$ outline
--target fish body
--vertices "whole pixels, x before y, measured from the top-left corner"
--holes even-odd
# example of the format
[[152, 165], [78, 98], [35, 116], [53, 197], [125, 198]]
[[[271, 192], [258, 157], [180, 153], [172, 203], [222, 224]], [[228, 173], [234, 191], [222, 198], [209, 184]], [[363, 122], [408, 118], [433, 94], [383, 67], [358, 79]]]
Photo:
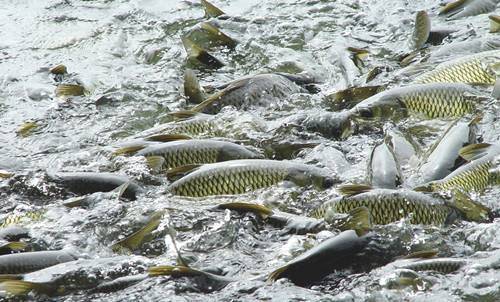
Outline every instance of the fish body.
[[305, 130], [311, 132], [316, 132], [327, 138], [342, 140], [347, 138], [354, 132], [356, 127], [351, 117], [353, 115], [348, 111], [344, 111], [342, 112], [320, 112], [322, 113], [314, 112], [309, 113], [307, 112], [303, 112], [292, 117], [289, 123], [299, 125]]
[[457, 120], [447, 129], [443, 135], [431, 148], [425, 161], [419, 168], [422, 174], [422, 182], [428, 182], [444, 178], [459, 166], [464, 163], [463, 159], [459, 156], [459, 150], [466, 145], [477, 143], [476, 135], [477, 131], [477, 125], [475, 121], [471, 121]]
[[439, 14], [446, 14], [448, 20], [454, 20], [466, 17], [478, 15], [487, 13], [493, 11], [497, 6], [500, 1], [496, 0], [458, 0], [449, 3], [440, 10]]
[[468, 263], [468, 261], [463, 259], [453, 258], [437, 258], [433, 259], [411, 259], [407, 260], [397, 261], [394, 264], [397, 268], [408, 269], [419, 272], [420, 271], [435, 271], [441, 273], [446, 274], [454, 272], [458, 270]]
[[439, 64], [434, 69], [423, 74], [415, 78], [413, 82], [418, 84], [442, 82], [453, 83], [463, 83], [483, 85], [494, 85], [496, 78], [496, 70], [500, 61], [500, 50], [492, 50], [470, 55], [469, 55]]
[[456, 189], [460, 189], [467, 192], [472, 190], [474, 191], [481, 192], [490, 185], [496, 185], [500, 184], [500, 171], [498, 170], [500, 166], [500, 145], [475, 144], [477, 145], [471, 145], [462, 149], [479, 145], [488, 145], [483, 148], [478, 149], [472, 158], [465, 158], [470, 161], [458, 168], [441, 180], [430, 182], [431, 189], [434, 191], [444, 191]]
[[98, 192], [108, 192], [113, 190], [125, 183], [130, 182], [123, 195], [125, 197], [131, 199], [135, 199], [137, 194], [141, 192], [142, 190], [137, 184], [133, 182], [126, 176], [109, 173], [79, 172], [60, 172], [49, 175], [50, 179], [71, 191], [78, 194], [86, 194]]
[[373, 224], [388, 224], [408, 217], [411, 224], [440, 225], [453, 221], [459, 214], [458, 210], [450, 206], [442, 199], [418, 192], [404, 189], [399, 190], [383, 189], [372, 189], [355, 195], [339, 197], [327, 202], [320, 206], [311, 213], [311, 216], [315, 218], [324, 218], [328, 221], [336, 213], [347, 213], [356, 208], [365, 207], [369, 209]]
[[172, 183], [167, 189], [175, 195], [198, 197], [214, 195], [240, 194], [262, 188], [271, 186], [283, 181], [291, 181], [300, 186], [314, 185], [320, 188], [328, 188], [334, 184], [336, 180], [324, 170], [304, 164], [290, 162], [286, 161], [243, 159], [203, 165], [198, 169], [191, 173]]
[[220, 91], [211, 96], [191, 110], [205, 113], [214, 114], [218, 112], [225, 106], [233, 106], [239, 109], [244, 110], [255, 107], [268, 105], [273, 99], [285, 98], [295, 93], [305, 92], [306, 90], [288, 78], [280, 74], [262, 74], [243, 78], [230, 83]]
[[390, 89], [375, 95], [361, 102], [351, 109], [352, 113], [363, 118], [399, 118], [406, 117], [410, 115], [422, 115], [428, 118], [453, 117], [460, 117], [468, 113], [473, 113], [476, 109], [478, 101], [482, 99], [478, 91], [464, 84], [452, 83], [432, 83], [430, 84], [418, 84]]
[[390, 126], [384, 127], [385, 136], [384, 140], [391, 146], [395, 156], [397, 162], [403, 165], [407, 164], [410, 159], [420, 153], [420, 147], [411, 136], [404, 133], [393, 125], [388, 125]]
[[60, 250], [56, 251], [43, 251], [20, 253], [5, 255], [0, 256], [0, 274], [23, 274], [39, 270], [58, 264], [76, 260], [76, 256], [66, 251]]
[[176, 141], [152, 145], [141, 150], [135, 155], [142, 156], [162, 156], [165, 160], [162, 168], [168, 169], [193, 164], [213, 163], [230, 160], [241, 159], [262, 158], [261, 155], [243, 146], [229, 142], [205, 139], [186, 140]]
[[399, 164], [396, 159], [394, 152], [390, 146], [387, 143], [383, 142], [374, 147], [371, 153], [368, 165], [368, 181], [372, 186], [382, 188], [395, 188], [402, 183], [402, 178]]

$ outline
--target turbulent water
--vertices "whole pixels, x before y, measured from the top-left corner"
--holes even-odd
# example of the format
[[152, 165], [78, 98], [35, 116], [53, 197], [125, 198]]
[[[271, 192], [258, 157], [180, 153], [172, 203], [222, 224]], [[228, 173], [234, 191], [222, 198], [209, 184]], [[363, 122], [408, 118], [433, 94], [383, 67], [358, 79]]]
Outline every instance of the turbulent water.
[[[215, 197], [198, 199], [173, 197], [164, 191], [169, 182], [161, 175], [151, 174], [143, 158], [111, 155], [117, 142], [170, 119], [168, 112], [189, 107], [182, 93], [183, 76], [186, 68], [196, 69], [202, 85], [217, 86], [246, 75], [276, 71], [293, 73], [306, 72], [320, 81], [320, 92], [315, 94], [302, 93], [278, 100], [266, 107], [243, 112], [227, 107], [221, 113], [221, 128], [226, 128], [231, 140], [254, 146], [271, 157], [312, 164], [328, 169], [345, 183], [364, 182], [367, 160], [373, 146], [383, 138], [382, 130], [371, 129], [341, 141], [330, 140], [317, 134], [292, 130], [276, 134], [270, 130], [281, 125], [283, 118], [302, 112], [317, 113], [330, 110], [326, 95], [349, 86], [363, 84], [366, 72], [379, 65], [383, 71], [370, 84], [390, 84], [396, 87], [406, 81], [396, 57], [408, 51], [416, 11], [427, 9], [434, 27], [449, 27], [457, 30], [442, 44], [491, 38], [487, 14], [449, 21], [438, 15], [439, 1], [291, 1], [240, 0], [214, 2], [228, 14], [239, 18], [216, 21], [221, 30], [240, 41], [235, 50], [216, 49], [211, 52], [227, 65], [217, 71], [187, 63], [180, 37], [205, 18], [199, 2], [150, 0], [92, 1], [76, 0], [22, 1], [3, 0], [0, 9], [0, 169], [14, 173], [13, 178], [0, 181], [0, 203], [2, 217], [37, 210], [45, 211], [41, 218], [22, 222], [30, 231], [34, 249], [45, 250], [68, 248], [90, 259], [116, 256], [110, 247], [114, 242], [138, 229], [154, 210], [167, 209], [165, 220], [176, 230], [176, 243], [195, 268], [210, 267], [239, 280], [218, 291], [192, 278], [172, 279], [168, 277], [149, 278], [128, 288], [110, 293], [75, 292], [54, 299], [58, 301], [142, 301], [261, 300], [292, 301], [402, 301], [496, 301], [500, 300], [500, 219], [487, 223], [460, 222], [449, 227], [426, 227], [410, 225], [403, 221], [381, 228], [391, 239], [404, 241], [407, 251], [438, 248], [440, 255], [471, 259], [473, 264], [454, 274], [422, 273], [430, 281], [426, 287], [393, 289], [382, 286], [392, 272], [380, 270], [360, 274], [338, 273], [305, 289], [283, 279], [271, 284], [260, 278], [330, 235], [327, 231], [314, 235], [282, 235], [281, 230], [267, 225], [251, 214], [209, 211], [213, 205], [232, 198]], [[87, 207], [67, 208], [62, 205], [70, 196], [56, 188], [45, 174], [56, 171], [114, 172], [129, 175], [147, 189], [136, 201], [118, 201], [113, 194], [97, 193], [92, 195], [93, 203]], [[334, 188], [321, 192], [283, 184], [238, 197], [239, 201], [259, 202], [291, 213], [302, 214], [311, 207], [338, 195]], [[129, 260], [142, 263], [130, 271], [138, 274], [151, 264], [175, 264], [176, 254], [170, 239], [160, 228], [155, 239], [143, 245]], [[425, 151], [452, 120], [427, 120], [412, 118], [397, 125], [415, 137]], [[84, 96], [64, 99], [55, 96], [56, 81], [47, 70], [58, 63], [67, 66], [70, 80], [82, 83], [89, 92]], [[490, 102], [481, 107], [480, 135], [484, 142], [498, 142], [500, 138], [499, 103]], [[345, 47], [368, 48], [370, 54], [361, 70], [344, 65]], [[474, 197], [497, 213], [500, 209], [500, 190], [498, 186]], [[404, 179], [415, 174], [420, 158], [416, 156], [403, 166]], [[286, 144], [313, 143], [317, 146], [294, 152], [284, 152]], [[39, 125], [24, 137], [16, 132], [22, 124], [31, 121]], [[437, 57], [420, 66], [428, 70], [446, 57]], [[450, 57], [465, 55], [454, 48]], [[479, 264], [484, 258], [491, 260], [485, 267]]]

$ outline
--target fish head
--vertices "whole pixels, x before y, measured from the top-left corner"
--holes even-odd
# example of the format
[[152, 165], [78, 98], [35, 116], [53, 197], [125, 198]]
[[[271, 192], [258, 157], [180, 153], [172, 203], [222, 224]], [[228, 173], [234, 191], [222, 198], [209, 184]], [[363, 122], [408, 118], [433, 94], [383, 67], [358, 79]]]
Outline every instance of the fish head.
[[404, 117], [408, 114], [405, 106], [403, 102], [398, 98], [390, 95], [376, 95], [373, 97], [371, 97], [360, 103], [353, 108], [354, 114], [359, 117], [363, 119], [368, 119], [381, 120], [389, 118], [395, 119], [399, 119]]

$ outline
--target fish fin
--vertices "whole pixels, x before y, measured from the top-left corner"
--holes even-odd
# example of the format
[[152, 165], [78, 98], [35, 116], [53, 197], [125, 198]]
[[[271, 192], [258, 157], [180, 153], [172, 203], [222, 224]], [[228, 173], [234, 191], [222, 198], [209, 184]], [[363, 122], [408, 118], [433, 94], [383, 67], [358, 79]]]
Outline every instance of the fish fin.
[[82, 85], [74, 84], [59, 84], [56, 88], [55, 92], [56, 96], [81, 96], [85, 94], [85, 89]]
[[175, 238], [176, 232], [174, 228], [173, 228], [169, 223], [167, 227], [168, 231], [168, 234], [171, 240], [175, 251], [177, 255], [177, 261], [182, 267], [186, 267], [189, 268], [188, 262], [185, 260], [180, 251], [178, 248]]
[[227, 93], [227, 91], [223, 90], [220, 91], [212, 95], [205, 100], [199, 104], [191, 108], [192, 111], [198, 112], [202, 112], [206, 107], [210, 106], [215, 102], [221, 99], [223, 95]]
[[281, 278], [281, 275], [287, 270], [289, 266], [287, 265], [285, 265], [277, 269], [270, 273], [267, 279], [269, 281], [274, 282]]
[[413, 43], [412, 47], [417, 50], [422, 48], [429, 38], [431, 25], [430, 19], [426, 11], [421, 11], [417, 12], [415, 20], [415, 26], [412, 37], [412, 43]]
[[24, 137], [25, 137], [29, 136], [32, 131], [38, 127], [38, 124], [35, 122], [24, 122], [16, 131], [17, 135]]
[[144, 241], [145, 236], [153, 232], [160, 224], [164, 211], [158, 211], [153, 213], [148, 221], [145, 226], [140, 229], [124, 239], [112, 245], [112, 250], [116, 252], [120, 251], [124, 248], [132, 251], [137, 249]]
[[164, 165], [166, 160], [165, 159], [164, 157], [160, 156], [147, 156], [146, 159], [147, 164], [150, 169], [151, 170], [156, 173], [159, 173]]
[[363, 59], [365, 59], [370, 53], [368, 50], [359, 48], [351, 47], [347, 47], [347, 49], [352, 55], [352, 57], [351, 58], [355, 65], [360, 69], [365, 66]]
[[494, 99], [499, 100], [500, 100], [500, 77], [498, 76], [497, 75], [496, 79], [491, 95]]
[[79, 196], [77, 197], [68, 199], [69, 201], [63, 203], [64, 206], [68, 208], [80, 207], [81, 206], [85, 205], [87, 200], [87, 196]]
[[465, 4], [467, 0], [458, 0], [456, 1], [450, 2], [445, 5], [439, 10], [438, 15], [441, 15], [449, 13], [458, 9], [463, 5]]
[[151, 276], [170, 276], [175, 277], [192, 276], [205, 275], [204, 273], [198, 270], [185, 266], [176, 266], [166, 265], [163, 265], [159, 266], [155, 266], [148, 268], [148, 275]]
[[496, 15], [491, 15], [489, 16], [490, 22], [490, 33], [495, 33], [499, 31], [500, 31], [500, 16]]
[[480, 157], [484, 155], [487, 151], [487, 150], [491, 145], [492, 144], [484, 143], [479, 143], [477, 144], [472, 144], [464, 147], [459, 150], [459, 155], [463, 158], [468, 161], [471, 161]]
[[164, 142], [168, 142], [180, 140], [185, 140], [192, 139], [192, 137], [187, 135], [179, 134], [158, 134], [160, 135], [155, 135], [149, 136], [145, 139], [149, 141]]
[[13, 251], [22, 251], [26, 249], [27, 245], [28, 244], [24, 242], [14, 241], [12, 242], [10, 242], [4, 245], [3, 247], [8, 248]]
[[189, 69], [186, 69], [184, 76], [184, 93], [189, 102], [196, 103], [200, 103], [205, 99], [205, 95], [200, 85], [197, 77], [193, 70]]
[[186, 165], [177, 167], [167, 170], [166, 174], [167, 178], [171, 180], [180, 178], [181, 177], [192, 172], [196, 169], [197, 169], [202, 165], [198, 164], [189, 164], [191, 165]]
[[397, 259], [406, 259], [421, 258], [426, 259], [435, 257], [438, 253], [440, 251], [436, 249], [433, 249], [429, 250], [424, 250], [410, 253], [410, 254], [400, 257], [395, 258]]
[[147, 146], [143, 145], [134, 145], [130, 146], [124, 147], [118, 149], [113, 152], [113, 156], [127, 155], [131, 155], [135, 153], [140, 150], [144, 149]]
[[127, 181], [113, 190], [113, 192], [117, 193], [117, 199], [120, 199], [126, 191], [129, 186], [131, 182], [129, 181]]
[[371, 216], [369, 209], [366, 207], [359, 207], [352, 210], [348, 213], [349, 217], [345, 223], [342, 227], [342, 230], [354, 230], [364, 232], [372, 229]]
[[425, 183], [417, 186], [413, 188], [414, 191], [421, 192], [432, 192], [434, 191], [433, 186], [434, 182], [432, 180], [431, 182]]
[[235, 48], [238, 42], [224, 33], [218, 28], [212, 24], [208, 22], [204, 22], [200, 25], [203, 30], [204, 30], [210, 35], [224, 43], [224, 45], [230, 48]]
[[189, 37], [183, 36], [182, 40], [184, 47], [190, 58], [193, 58], [211, 68], [215, 68], [215, 69], [223, 67], [224, 65], [222, 62], [210, 54], [205, 50], [188, 38]]
[[200, 114], [199, 112], [190, 110], [182, 110], [174, 112], [169, 112], [168, 115], [172, 116], [177, 120], [183, 120], [192, 118], [197, 115]]
[[266, 207], [262, 205], [253, 203], [235, 202], [229, 202], [231, 203], [227, 203], [221, 204], [216, 206], [217, 209], [227, 209], [236, 211], [241, 212], [251, 212], [259, 215], [264, 219], [273, 214], [273, 211], [267, 207]]
[[487, 207], [473, 200], [467, 195], [463, 192], [459, 190], [452, 191], [453, 201], [452, 205], [460, 211], [464, 216], [467, 220], [479, 222], [484, 222], [488, 220], [491, 216], [491, 210]]
[[53, 67], [48, 71], [52, 74], [60, 75], [65, 74], [67, 73], [67, 69], [65, 65], [61, 64], [58, 65]]
[[479, 113], [480, 114], [475, 115], [471, 120], [469, 123], [469, 126], [474, 125], [476, 125], [481, 122], [482, 118], [483, 118], [483, 114]]
[[23, 275], [11, 274], [0, 274], [0, 283], [11, 280], [21, 280], [23, 279]]
[[11, 177], [14, 176], [14, 173], [6, 171], [7, 170], [0, 170], [0, 179], [6, 179]]
[[205, 12], [205, 17], [211, 17], [215, 18], [225, 14], [223, 11], [211, 3], [205, 0], [201, 0], [201, 3], [204, 8]]
[[41, 285], [37, 283], [20, 280], [8, 280], [1, 283], [0, 284], [0, 290], [5, 292], [13, 296], [22, 296], [26, 295], [33, 290], [37, 290], [40, 286]]
[[344, 185], [337, 188], [340, 194], [344, 195], [345, 196], [351, 196], [367, 192], [373, 189], [373, 187], [369, 185], [359, 184], [347, 184], [349, 185]]

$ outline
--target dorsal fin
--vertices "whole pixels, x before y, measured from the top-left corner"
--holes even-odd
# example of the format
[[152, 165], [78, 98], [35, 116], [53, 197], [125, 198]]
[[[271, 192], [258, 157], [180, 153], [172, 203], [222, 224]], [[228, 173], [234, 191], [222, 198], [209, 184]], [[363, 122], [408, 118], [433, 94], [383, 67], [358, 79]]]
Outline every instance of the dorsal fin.
[[116, 252], [125, 249], [132, 251], [136, 250], [145, 240], [146, 235], [148, 235], [154, 231], [160, 224], [162, 217], [165, 212], [161, 210], [152, 214], [147, 223], [141, 228], [137, 231], [130, 235], [124, 239], [112, 245], [112, 249]]
[[247, 212], [251, 212], [259, 215], [263, 218], [265, 218], [273, 214], [273, 211], [267, 207], [266, 207], [262, 205], [253, 203], [237, 202], [231, 202], [227, 203], [221, 204], [216, 207], [219, 209], [228, 209], [236, 211]]
[[205, 0], [201, 0], [201, 3], [204, 8], [205, 12], [205, 17], [211, 17], [215, 18], [225, 14], [223, 11], [211, 3]]
[[464, 147], [459, 150], [459, 155], [463, 158], [468, 161], [471, 161], [480, 157], [484, 155], [487, 151], [487, 150], [491, 145], [492, 144], [484, 143], [479, 143], [477, 144], [472, 144]]
[[489, 16], [490, 22], [490, 33], [495, 33], [499, 31], [500, 31], [500, 16], [496, 15], [491, 15]]
[[146, 140], [149, 141], [164, 142], [168, 142], [180, 140], [184, 140], [193, 139], [190, 136], [181, 134], [157, 134], [159, 135], [154, 135], [146, 137]]
[[170, 112], [167, 114], [173, 117], [177, 120], [181, 120], [188, 119], [194, 117], [199, 114], [200, 114], [199, 112], [190, 110], [182, 110], [174, 112]]
[[177, 179], [183, 176], [192, 172], [197, 169], [202, 165], [199, 164], [189, 164], [191, 165], [186, 165], [177, 167], [170, 169], [166, 172], [166, 175], [169, 180], [172, 180]]
[[358, 207], [348, 212], [349, 216], [346, 221], [342, 226], [342, 230], [354, 230], [360, 235], [361, 235], [372, 229], [371, 215], [369, 209], [366, 207]]
[[214, 39], [216, 39], [224, 43], [224, 45], [230, 48], [235, 48], [238, 42], [224, 33], [218, 28], [209, 22], [204, 22], [200, 24], [200, 27], [204, 30], [210, 35], [214, 37]]
[[435, 257], [438, 253], [439, 251], [436, 249], [433, 249], [429, 250], [424, 250], [410, 253], [410, 254], [400, 257], [395, 258], [397, 259], [405, 259], [422, 258], [426, 259]]
[[200, 103], [205, 99], [205, 95], [200, 85], [197, 77], [193, 70], [189, 69], [185, 69], [184, 80], [184, 94], [188, 101], [192, 103]]
[[133, 145], [120, 148], [116, 150], [111, 154], [114, 156], [127, 155], [131, 155], [135, 153], [140, 150], [144, 149], [147, 146], [143, 144], [136, 144], [138, 145]]
[[189, 57], [197, 60], [202, 63], [211, 68], [220, 68], [224, 66], [222, 62], [210, 54], [204, 49], [195, 43], [190, 39], [188, 37], [184, 36], [182, 40], [184, 47]]
[[349, 185], [344, 185], [337, 188], [337, 189], [342, 195], [347, 196], [351, 196], [367, 192], [373, 189], [371, 186], [362, 184], [347, 184]]

